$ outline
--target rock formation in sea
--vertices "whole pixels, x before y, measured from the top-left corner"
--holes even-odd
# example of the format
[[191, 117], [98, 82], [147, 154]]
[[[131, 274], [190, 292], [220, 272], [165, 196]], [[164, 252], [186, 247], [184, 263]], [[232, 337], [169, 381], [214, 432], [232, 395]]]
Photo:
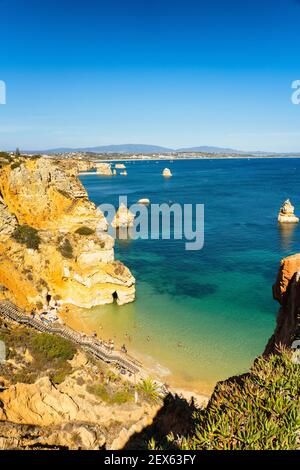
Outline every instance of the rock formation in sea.
[[135, 280], [131, 273], [121, 262], [114, 259], [114, 239], [107, 234], [108, 224], [103, 214], [88, 198], [86, 191], [74, 174], [73, 170], [67, 171], [61, 163], [45, 158], [26, 159], [2, 166], [0, 174], [0, 282], [7, 290], [8, 295], [17, 305], [28, 310], [43, 304], [50, 299], [58, 299], [63, 303], [87, 308], [113, 302], [115, 298], [119, 304], [131, 302], [135, 297]]
[[163, 173], [162, 173], [164, 177], [171, 177], [172, 175], [172, 174], [169, 168], [165, 168], [163, 171]]
[[130, 212], [128, 208], [122, 203], [116, 213], [114, 218], [111, 224], [113, 228], [119, 228], [132, 227], [134, 223], [134, 214]]
[[127, 171], [125, 170], [122, 172], [120, 172], [120, 175], [125, 176], [127, 176]]
[[117, 163], [116, 165], [115, 163], [115, 168], [118, 169], [126, 169], [126, 168], [125, 164], [121, 163]]
[[150, 204], [150, 200], [147, 198], [142, 198], [138, 200], [138, 204], [141, 204], [146, 205]]
[[294, 211], [294, 207], [291, 203], [289, 199], [287, 199], [283, 204], [281, 208], [280, 209], [278, 216], [278, 222], [281, 223], [297, 223], [299, 222], [299, 218], [295, 216]]
[[112, 176], [113, 174], [111, 166], [111, 164], [107, 163], [96, 163], [96, 170], [97, 174], [100, 174], [106, 176]]

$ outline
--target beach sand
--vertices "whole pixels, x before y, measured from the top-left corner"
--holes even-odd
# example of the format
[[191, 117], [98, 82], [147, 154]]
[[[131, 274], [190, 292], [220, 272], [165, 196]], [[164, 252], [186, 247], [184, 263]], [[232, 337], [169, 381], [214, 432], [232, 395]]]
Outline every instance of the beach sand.
[[[162, 383], [167, 383], [167, 387], [171, 394], [180, 396], [190, 402], [193, 398], [198, 407], [205, 407], [209, 400], [210, 396], [206, 389], [202, 394], [201, 384], [193, 384], [191, 388], [186, 388], [186, 384], [182, 384], [182, 380], [169, 380], [170, 371], [159, 364], [152, 362], [151, 358], [145, 356], [135, 351], [129, 350], [129, 354], [143, 365], [141, 373], [141, 377], [150, 376], [152, 379]], [[95, 332], [89, 323], [80, 315], [80, 309], [72, 305], [65, 305], [61, 310], [59, 314], [61, 319], [63, 320], [68, 327], [86, 334], [91, 334]], [[105, 333], [103, 330], [103, 335], [97, 335], [105, 340], [110, 339], [105, 337]], [[116, 344], [118, 350], [122, 345]]]

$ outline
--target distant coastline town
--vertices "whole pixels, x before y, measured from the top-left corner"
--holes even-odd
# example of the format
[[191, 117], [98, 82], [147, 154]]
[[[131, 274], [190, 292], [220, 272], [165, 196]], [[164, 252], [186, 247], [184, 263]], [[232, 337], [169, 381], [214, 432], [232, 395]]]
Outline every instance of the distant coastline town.
[[[300, 152], [295, 152], [285, 153], [257, 151], [250, 152], [227, 148], [203, 146], [199, 147], [184, 148], [176, 150], [168, 148], [152, 145], [138, 144], [126, 144], [122, 145], [115, 145], [84, 148], [61, 148], [45, 150], [22, 150], [22, 155], [31, 157], [39, 155], [45, 158], [66, 159], [74, 159], [94, 161], [136, 160], [172, 160], [195, 159], [224, 159], [241, 158], [245, 159], [254, 158], [300, 158]], [[10, 154], [15, 155], [16, 151], [11, 151]]]

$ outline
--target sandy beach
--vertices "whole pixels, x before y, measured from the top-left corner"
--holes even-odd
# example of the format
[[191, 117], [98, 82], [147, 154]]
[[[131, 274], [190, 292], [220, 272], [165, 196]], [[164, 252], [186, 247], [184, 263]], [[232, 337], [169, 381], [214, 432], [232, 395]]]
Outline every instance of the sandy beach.
[[[159, 364], [154, 364], [146, 357], [140, 353], [129, 349], [128, 353], [135, 359], [142, 364], [141, 373], [141, 378], [144, 377], [149, 376], [154, 380], [167, 385], [167, 388], [172, 394], [180, 396], [187, 400], [189, 402], [193, 399], [199, 407], [205, 407], [209, 401], [210, 395], [206, 392], [202, 392], [200, 388], [195, 389], [193, 386], [190, 390], [185, 386], [181, 386], [181, 381], [170, 381], [168, 376], [170, 372]], [[59, 314], [61, 319], [64, 321], [67, 326], [79, 332], [82, 332], [89, 335], [94, 333], [92, 326], [80, 316], [80, 310], [72, 305], [65, 305]], [[107, 340], [105, 333], [103, 330], [103, 335], [97, 335], [101, 338]], [[122, 345], [117, 343], [115, 348], [119, 349]]]

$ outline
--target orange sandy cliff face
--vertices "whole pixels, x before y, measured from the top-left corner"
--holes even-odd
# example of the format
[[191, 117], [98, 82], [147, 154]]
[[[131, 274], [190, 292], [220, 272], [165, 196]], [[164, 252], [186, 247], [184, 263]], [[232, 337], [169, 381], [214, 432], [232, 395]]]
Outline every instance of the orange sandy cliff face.
[[[45, 303], [47, 295], [78, 307], [90, 308], [94, 306], [113, 302], [115, 298], [120, 305], [135, 300], [135, 280], [129, 270], [120, 262], [114, 260], [114, 240], [107, 233], [107, 223], [104, 216], [89, 199], [84, 188], [73, 172], [64, 168], [64, 164], [43, 158], [37, 159], [21, 159], [19, 166], [5, 165], [0, 172], [0, 283], [8, 290], [6, 294], [22, 307], [33, 308], [39, 303]], [[23, 230], [24, 226], [29, 226], [35, 231], [38, 247], [33, 247], [15, 234], [19, 229]]]
[[300, 331], [300, 317], [299, 313], [300, 309], [300, 254], [296, 254], [287, 257], [281, 260], [280, 266], [276, 282], [273, 286], [273, 293], [274, 299], [280, 303], [280, 307], [277, 318], [276, 328], [265, 349], [264, 354], [276, 353], [276, 352], [280, 346], [291, 347], [294, 339], [299, 337]]

